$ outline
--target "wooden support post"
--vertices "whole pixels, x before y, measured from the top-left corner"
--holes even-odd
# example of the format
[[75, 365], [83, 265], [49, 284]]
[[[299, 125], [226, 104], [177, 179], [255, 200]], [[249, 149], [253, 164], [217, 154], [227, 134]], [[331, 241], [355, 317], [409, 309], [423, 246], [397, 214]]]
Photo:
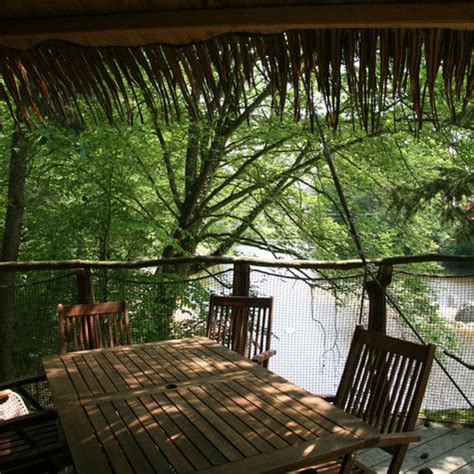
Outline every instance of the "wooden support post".
[[93, 287], [91, 277], [90, 269], [86, 268], [77, 268], [76, 271], [77, 286], [78, 294], [78, 303], [80, 304], [95, 303], [95, 296]]
[[393, 269], [392, 265], [380, 265], [378, 273], [376, 277], [377, 281], [368, 281], [366, 284], [366, 289], [369, 299], [369, 315], [368, 328], [371, 330], [380, 332], [385, 334], [386, 332], [387, 313], [386, 308], [386, 299], [385, 290], [392, 280], [392, 275]]
[[233, 296], [248, 296], [250, 289], [250, 265], [247, 263], [234, 263], [233, 286]]
[[[76, 275], [78, 295], [78, 304], [84, 304], [95, 303], [95, 296], [91, 278], [91, 273], [89, 268], [77, 268], [76, 271]], [[87, 325], [87, 332], [90, 336], [89, 337], [91, 348], [93, 348], [94, 337], [92, 337], [93, 331], [93, 322], [90, 317], [85, 317], [83, 320], [83, 325]]]
[[[237, 352], [243, 355], [245, 351], [247, 340], [248, 311], [243, 308], [238, 310], [234, 307], [232, 317], [232, 349]], [[233, 286], [233, 296], [249, 296], [250, 286], [250, 265], [246, 263], [234, 263]]]

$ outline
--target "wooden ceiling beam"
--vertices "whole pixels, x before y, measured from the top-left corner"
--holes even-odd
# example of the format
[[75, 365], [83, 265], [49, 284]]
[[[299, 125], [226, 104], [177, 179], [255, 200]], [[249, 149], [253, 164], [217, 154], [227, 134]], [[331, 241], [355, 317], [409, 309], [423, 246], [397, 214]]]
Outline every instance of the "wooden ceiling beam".
[[0, 45], [18, 48], [26, 48], [49, 39], [59, 39], [91, 46], [121, 45], [136, 46], [151, 43], [183, 44], [207, 39], [226, 32], [275, 33], [295, 29], [332, 28], [445, 28], [463, 30], [474, 30], [474, 2], [445, 3], [438, 3], [344, 4], [301, 6], [267, 7], [223, 9], [210, 9], [122, 14], [112, 14], [88, 16], [36, 19], [0, 20]]

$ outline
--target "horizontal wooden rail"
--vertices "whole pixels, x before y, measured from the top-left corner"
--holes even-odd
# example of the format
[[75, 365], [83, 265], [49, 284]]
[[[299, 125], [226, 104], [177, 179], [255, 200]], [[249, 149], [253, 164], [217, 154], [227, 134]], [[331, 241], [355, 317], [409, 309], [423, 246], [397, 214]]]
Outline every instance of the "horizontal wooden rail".
[[[199, 264], [206, 266], [241, 263], [253, 266], [266, 267], [304, 269], [352, 269], [363, 268], [363, 262], [359, 259], [355, 259], [339, 261], [285, 259], [276, 260], [264, 259], [252, 257], [237, 257], [227, 256], [223, 257], [203, 256], [193, 256], [162, 259], [126, 261], [104, 261], [82, 260], [44, 261], [4, 262], [0, 262], [0, 271], [23, 271], [84, 268], [118, 269], [155, 267], [166, 265]], [[429, 254], [410, 256], [399, 256], [371, 259], [367, 260], [369, 264], [377, 266], [429, 262], [458, 262], [463, 263], [474, 262], [474, 256], [461, 256]]]
[[112, 45], [137, 46], [150, 43], [183, 44], [200, 41], [228, 32], [263, 33], [276, 33], [295, 29], [332, 28], [447, 28], [465, 30], [474, 30], [474, 5], [470, 2], [437, 2], [428, 3], [346, 4], [229, 8], [215, 8], [191, 10], [134, 12], [84, 15], [73, 13], [69, 16], [42, 18], [0, 18], [0, 44], [15, 48], [26, 48], [50, 39], [65, 40], [88, 46], [107, 46]]

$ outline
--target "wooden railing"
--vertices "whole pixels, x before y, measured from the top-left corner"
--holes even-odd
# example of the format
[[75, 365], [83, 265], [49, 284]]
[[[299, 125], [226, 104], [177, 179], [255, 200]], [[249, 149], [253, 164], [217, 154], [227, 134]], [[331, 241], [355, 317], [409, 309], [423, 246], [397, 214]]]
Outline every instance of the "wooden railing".
[[[199, 265], [208, 267], [216, 265], [233, 264], [233, 279], [232, 294], [243, 296], [248, 295], [251, 286], [250, 275], [250, 267], [270, 267], [277, 268], [321, 270], [326, 269], [343, 270], [363, 268], [365, 264], [358, 259], [338, 261], [304, 260], [274, 260], [249, 257], [223, 257], [195, 256], [164, 259], [129, 261], [102, 261], [80, 260], [53, 261], [9, 262], [0, 262], [0, 271], [28, 271], [43, 270], [76, 269], [78, 303], [90, 303], [95, 302], [94, 290], [91, 279], [90, 269], [127, 269], [166, 266], [191, 265]], [[385, 288], [390, 284], [394, 265], [429, 262], [474, 263], [474, 256], [460, 256], [428, 254], [412, 256], [398, 256], [366, 260], [371, 269], [365, 287], [369, 301], [369, 310], [368, 325], [370, 329], [385, 333], [387, 309]]]

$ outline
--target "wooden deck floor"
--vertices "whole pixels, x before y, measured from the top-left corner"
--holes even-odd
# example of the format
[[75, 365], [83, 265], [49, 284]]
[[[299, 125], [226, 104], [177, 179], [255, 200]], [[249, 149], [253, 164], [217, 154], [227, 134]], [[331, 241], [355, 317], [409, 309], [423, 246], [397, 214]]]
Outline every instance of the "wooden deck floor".
[[[425, 468], [430, 468], [434, 474], [455, 473], [459, 474], [474, 473], [474, 427], [458, 425], [451, 425], [432, 422], [427, 426], [421, 424], [417, 430], [422, 438], [420, 442], [412, 445], [407, 454], [401, 472], [408, 474], [414, 474]], [[372, 449], [358, 455], [358, 459], [378, 473], [385, 473], [388, 465], [389, 455], [380, 449]]]

